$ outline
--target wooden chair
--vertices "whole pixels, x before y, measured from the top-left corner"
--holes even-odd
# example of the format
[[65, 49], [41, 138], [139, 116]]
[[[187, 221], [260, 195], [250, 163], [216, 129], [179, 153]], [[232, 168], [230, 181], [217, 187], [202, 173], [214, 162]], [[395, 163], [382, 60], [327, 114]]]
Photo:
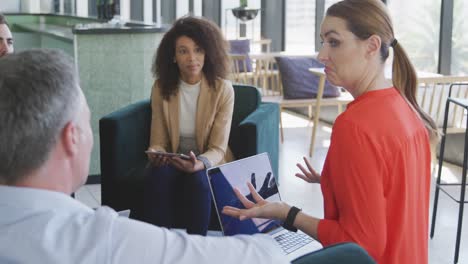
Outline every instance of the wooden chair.
[[255, 67], [254, 75], [255, 85], [261, 88], [262, 96], [281, 95], [281, 82], [277, 65], [274, 57], [268, 54], [263, 55], [259, 55], [253, 56], [254, 63]]
[[246, 84], [253, 85], [255, 82], [255, 77], [253, 72], [251, 72], [247, 71], [247, 55], [241, 54], [230, 54], [231, 68], [230, 76], [229, 78], [233, 83]]
[[[243, 38], [239, 38], [230, 40], [228, 41], [245, 40], [249, 40], [250, 44], [250, 51], [256, 53], [260, 52], [263, 53], [270, 53], [272, 40], [268, 38], [264, 38], [255, 40], [253, 40], [249, 38], [241, 37]], [[259, 51], [258, 49], [259, 47]]]
[[[459, 85], [455, 85], [452, 89], [452, 97], [461, 98], [468, 98], [468, 76], [439, 76], [435, 77], [428, 77], [418, 78], [418, 87], [417, 100], [419, 104], [435, 121], [438, 127], [442, 127], [443, 123], [445, 106], [447, 99], [450, 85], [454, 83], [464, 83]], [[460, 133], [465, 132], [466, 115], [463, 108], [453, 104], [450, 109], [450, 114], [447, 125], [447, 134]]]
[[[353, 97], [347, 92], [341, 92], [340, 97], [328, 98], [323, 98], [323, 94], [325, 85], [325, 74], [321, 68], [308, 69], [312, 74], [316, 74], [320, 78], [319, 80], [317, 97], [308, 99], [284, 99], [282, 93], [282, 87], [279, 90], [281, 94], [277, 95], [269, 95], [261, 97], [263, 102], [274, 102], [279, 104], [280, 108], [280, 115], [284, 108], [309, 107], [309, 118], [313, 119], [313, 124], [309, 152], [309, 156], [312, 157], [315, 144], [315, 140], [319, 119], [321, 106], [337, 106], [339, 114], [343, 111], [343, 107], [353, 100]], [[281, 116], [280, 117], [280, 130], [281, 142], [284, 142], [283, 128]]]
[[[272, 40], [267, 38], [263, 38], [265, 39], [255, 40], [253, 40], [251, 44], [251, 46], [256, 45], [260, 45], [260, 51], [263, 52], [269, 53], [271, 50], [271, 44]], [[252, 47], [251, 50], [253, 50]]]
[[[425, 77], [419, 77], [418, 82], [417, 101], [421, 108], [433, 118], [437, 126], [441, 129], [444, 121], [444, 113], [449, 91], [452, 84], [456, 84], [452, 89], [452, 97], [461, 98], [468, 98], [468, 76], [431, 76], [427, 77], [423, 75]], [[453, 103], [450, 107], [449, 115], [447, 119], [447, 125], [446, 134], [456, 134], [465, 132], [466, 114], [463, 108]], [[437, 167], [437, 158], [435, 154], [432, 157], [432, 163], [431, 170], [435, 170]], [[455, 161], [453, 155], [451, 159], [449, 154], [449, 160]]]

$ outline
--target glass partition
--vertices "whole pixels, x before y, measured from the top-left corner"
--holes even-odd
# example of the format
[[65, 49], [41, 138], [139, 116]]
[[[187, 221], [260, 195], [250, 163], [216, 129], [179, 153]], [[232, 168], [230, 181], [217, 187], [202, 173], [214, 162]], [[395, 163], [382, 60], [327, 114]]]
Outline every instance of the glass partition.
[[392, 17], [393, 21], [396, 38], [402, 44], [408, 55], [418, 71], [437, 72], [438, 61], [439, 57], [439, 40], [441, 8], [441, 0], [388, 0], [388, 7]]
[[326, 13], [326, 11], [331, 5], [332, 5], [342, 0], [326, 0], [325, 3], [325, 9], [324, 9]]
[[200, 0], [193, 0], [193, 14], [196, 16], [202, 16], [202, 7], [203, 3], [202, 2], [204, 1]]
[[468, 2], [465, 0], [454, 0], [453, 28], [452, 37], [451, 69], [452, 75], [468, 75], [468, 24], [466, 20], [468, 16]]
[[189, 0], [176, 0], [176, 18], [179, 18], [188, 14], [189, 14]]
[[309, 54], [315, 51], [315, 12], [316, 0], [286, 0], [285, 21], [286, 21], [285, 30], [285, 50], [297, 53], [304, 53]]

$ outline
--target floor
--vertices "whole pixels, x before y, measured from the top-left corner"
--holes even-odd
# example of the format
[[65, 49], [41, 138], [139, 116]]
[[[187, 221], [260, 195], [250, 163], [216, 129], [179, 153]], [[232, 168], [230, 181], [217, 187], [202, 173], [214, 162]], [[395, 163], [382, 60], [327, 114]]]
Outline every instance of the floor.
[[[283, 113], [284, 135], [285, 142], [280, 146], [280, 190], [283, 200], [289, 203], [301, 208], [306, 212], [314, 216], [323, 217], [323, 201], [320, 186], [316, 184], [309, 184], [294, 176], [297, 171], [295, 164], [302, 161], [302, 157], [308, 153], [311, 131], [311, 123], [307, 120], [290, 113]], [[433, 264], [446, 263], [453, 263], [458, 212], [458, 204], [454, 202], [446, 195], [441, 193], [439, 197], [439, 206], [436, 229], [434, 238], [429, 240], [429, 263]], [[331, 126], [324, 123], [319, 123], [315, 152], [310, 162], [317, 171], [321, 171], [330, 142]], [[101, 202], [100, 184], [95, 185], [87, 185], [80, 188], [76, 194], [77, 199], [92, 207], [97, 207]], [[468, 263], [468, 208], [465, 209], [464, 218], [459, 263]], [[448, 164], [444, 164], [443, 171], [443, 182], [460, 182], [461, 168]], [[432, 216], [432, 209], [434, 186], [431, 187], [431, 204], [429, 216]], [[459, 188], [454, 188], [453, 193], [459, 196]], [[435, 173], [433, 179], [435, 183]]]

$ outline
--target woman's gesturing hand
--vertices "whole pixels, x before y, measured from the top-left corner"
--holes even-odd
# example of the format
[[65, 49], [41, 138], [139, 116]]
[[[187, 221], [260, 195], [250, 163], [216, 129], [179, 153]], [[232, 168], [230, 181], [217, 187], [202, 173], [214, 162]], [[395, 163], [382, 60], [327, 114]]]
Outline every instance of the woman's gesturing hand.
[[234, 188], [234, 191], [237, 197], [241, 202], [246, 209], [242, 209], [230, 206], [224, 206], [222, 213], [242, 220], [253, 218], [260, 218], [273, 219], [284, 220], [286, 217], [289, 210], [290, 206], [282, 202], [268, 202], [261, 197], [256, 191], [252, 184], [249, 181], [247, 184], [251, 194], [255, 202], [253, 202], [248, 199], [243, 195], [240, 192], [237, 188]]
[[320, 181], [321, 175], [314, 170], [306, 157], [303, 157], [303, 158], [308, 169], [307, 171], [301, 164], [297, 163], [296, 166], [303, 172], [301, 173], [296, 173], [295, 176], [300, 178], [309, 183], [320, 183]]

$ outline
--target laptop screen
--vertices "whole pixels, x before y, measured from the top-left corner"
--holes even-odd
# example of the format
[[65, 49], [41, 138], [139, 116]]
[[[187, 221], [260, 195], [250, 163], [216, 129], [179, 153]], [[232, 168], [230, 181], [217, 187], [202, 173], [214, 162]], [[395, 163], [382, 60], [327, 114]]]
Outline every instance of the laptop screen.
[[262, 198], [268, 201], [280, 201], [280, 197], [274, 175], [271, 167], [269, 158], [267, 153], [263, 153], [257, 155], [225, 164], [208, 170], [213, 197], [222, 229], [224, 235], [248, 234], [261, 233], [265, 233], [281, 225], [280, 221], [256, 218], [242, 221], [235, 218], [222, 214], [223, 207], [228, 205], [240, 208], [245, 208], [235, 194], [232, 187], [236, 188], [250, 200], [254, 201], [247, 186], [247, 182], [251, 183]]

